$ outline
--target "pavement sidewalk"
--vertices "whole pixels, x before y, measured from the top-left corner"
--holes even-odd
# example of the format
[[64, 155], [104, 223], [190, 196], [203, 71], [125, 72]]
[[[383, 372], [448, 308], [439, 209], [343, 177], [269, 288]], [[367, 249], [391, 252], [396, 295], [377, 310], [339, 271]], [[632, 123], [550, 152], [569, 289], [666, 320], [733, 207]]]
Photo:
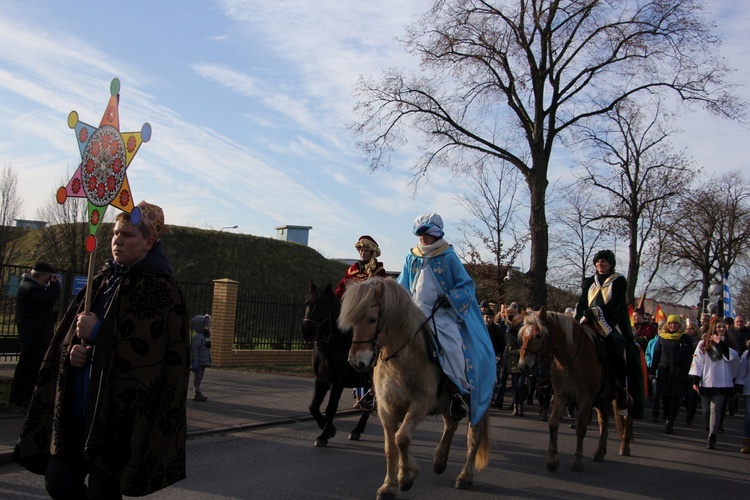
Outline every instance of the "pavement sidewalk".
[[[314, 378], [310, 378], [232, 370], [207, 369], [201, 385], [202, 393], [209, 399], [204, 402], [192, 401], [192, 375], [187, 406], [188, 439], [207, 434], [224, 433], [243, 429], [298, 422], [311, 419], [308, 409], [314, 390]], [[8, 464], [25, 416], [20, 415], [0, 415], [0, 466]], [[13, 363], [0, 363], [0, 378], [12, 379], [14, 367]], [[339, 411], [345, 413], [352, 408], [354, 400], [345, 392], [339, 404]]]

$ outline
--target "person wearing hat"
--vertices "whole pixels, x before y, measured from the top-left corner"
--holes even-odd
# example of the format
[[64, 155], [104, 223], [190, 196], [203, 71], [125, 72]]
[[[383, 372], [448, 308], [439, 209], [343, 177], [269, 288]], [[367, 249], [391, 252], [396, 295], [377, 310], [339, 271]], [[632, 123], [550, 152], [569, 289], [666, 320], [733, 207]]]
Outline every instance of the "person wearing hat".
[[85, 312], [85, 289], [75, 298], [56, 331], [42, 366], [32, 402], [12, 459], [32, 472], [45, 475], [45, 487], [52, 498], [119, 498], [123, 496], [144, 496], [186, 478], [186, 398], [190, 365], [189, 328], [185, 302], [164, 252], [161, 237], [165, 228], [162, 208], [144, 201], [137, 205], [141, 220], [123, 212], [116, 216], [111, 243], [112, 258], [87, 286], [90, 294], [90, 310]]
[[665, 426], [665, 434], [672, 434], [681, 399], [687, 394], [688, 384], [688, 372], [692, 361], [693, 349], [692, 341], [685, 333], [681, 316], [673, 314], [668, 316], [665, 330], [658, 333], [657, 340], [653, 348], [652, 363], [649, 369], [650, 376], [655, 376], [656, 384], [655, 398], [661, 398], [666, 421]]
[[206, 368], [211, 366], [211, 349], [210, 332], [212, 319], [210, 315], [197, 315], [191, 321], [191, 326], [194, 332], [191, 344], [191, 370], [193, 374], [193, 400], [201, 402], [205, 402], [208, 398], [201, 393], [201, 383], [203, 379]]
[[[597, 273], [584, 280], [582, 291], [576, 309], [576, 319], [580, 320], [586, 315], [587, 321], [594, 323], [596, 317], [599, 324], [604, 325], [607, 331], [605, 342], [608, 348], [608, 368], [612, 371], [609, 375], [615, 379], [617, 407], [634, 418], [643, 418], [643, 375], [640, 354], [636, 346], [629, 318], [626, 297], [627, 282], [625, 277], [615, 271], [616, 261], [614, 253], [610, 250], [599, 250], [592, 259]], [[593, 309], [602, 312], [598, 316]], [[632, 406], [628, 398], [632, 398]]]
[[[379, 246], [372, 236], [366, 235], [361, 235], [354, 246], [359, 253], [360, 259], [349, 267], [334, 292], [335, 295], [340, 302], [346, 289], [346, 282], [350, 280], [357, 282], [361, 282], [372, 276], [387, 277], [383, 264], [376, 259], [382, 254]], [[359, 406], [362, 410], [371, 411], [375, 408], [375, 397], [372, 390], [372, 382], [368, 376], [364, 376], [362, 382], [362, 387], [354, 388], [354, 395], [356, 399], [355, 407]]]
[[358, 241], [354, 245], [360, 256], [359, 260], [350, 266], [334, 292], [340, 302], [346, 288], [346, 281], [351, 280], [357, 282], [361, 282], [372, 276], [387, 277], [383, 264], [376, 259], [381, 255], [381, 251], [376, 241], [370, 235], [364, 235], [359, 237]]
[[53, 309], [59, 297], [61, 288], [54, 268], [47, 263], [38, 262], [33, 265], [30, 274], [23, 273], [16, 295], [16, 314], [15, 318], [20, 346], [20, 355], [16, 367], [9, 397], [9, 404], [25, 408], [31, 399], [35, 382], [45, 354], [54, 333], [55, 313]]
[[451, 245], [444, 240], [444, 224], [440, 215], [433, 213], [418, 216], [414, 221], [413, 232], [419, 239], [419, 243], [407, 254], [402, 271], [397, 281], [409, 291], [414, 301], [429, 319], [428, 323], [435, 328], [437, 353], [446, 381], [445, 387], [450, 397], [450, 411], [453, 418], [459, 420], [467, 415], [467, 411], [463, 397], [470, 394], [470, 418], [472, 425], [477, 424], [490, 405], [496, 374], [495, 355], [476, 299], [474, 282], [466, 271]]

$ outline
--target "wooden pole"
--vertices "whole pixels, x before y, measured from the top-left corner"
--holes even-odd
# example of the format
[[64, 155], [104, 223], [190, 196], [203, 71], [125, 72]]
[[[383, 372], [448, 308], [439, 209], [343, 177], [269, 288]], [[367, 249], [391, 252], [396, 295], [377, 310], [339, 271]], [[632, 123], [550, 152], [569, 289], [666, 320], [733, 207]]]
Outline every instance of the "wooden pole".
[[[95, 250], [89, 254], [89, 258], [86, 289], [84, 304], [84, 314], [88, 314], [90, 311], [93, 292], [92, 288], [92, 284], [94, 272], [95, 264]], [[88, 342], [82, 339], [81, 338], [81, 342], [83, 346], [87, 346]]]

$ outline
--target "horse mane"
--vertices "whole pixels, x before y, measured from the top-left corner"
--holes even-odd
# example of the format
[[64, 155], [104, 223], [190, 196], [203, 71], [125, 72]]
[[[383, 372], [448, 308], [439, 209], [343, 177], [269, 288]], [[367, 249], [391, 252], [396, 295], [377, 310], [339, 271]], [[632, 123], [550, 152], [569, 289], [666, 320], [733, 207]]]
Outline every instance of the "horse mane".
[[[540, 311], [535, 311], [526, 315], [525, 323], [531, 325], [535, 326], [541, 331], [549, 330], [548, 325], [555, 327], [558, 330], [565, 333], [566, 337], [566, 341], [569, 346], [574, 346], [573, 334], [575, 330], [575, 319], [563, 313], [548, 311], [544, 312], [547, 325], [543, 323], [540, 316]], [[590, 333], [581, 327], [582, 332], [590, 337]]]
[[[378, 300], [381, 309], [380, 324], [381, 330], [385, 332], [403, 328], [407, 331], [416, 331], [425, 318], [420, 308], [414, 303], [406, 289], [400, 285], [392, 278], [371, 277], [364, 281], [349, 284], [344, 294], [338, 323], [341, 330], [347, 330], [366, 319], [372, 302]], [[376, 293], [380, 293], [380, 298], [376, 297]]]

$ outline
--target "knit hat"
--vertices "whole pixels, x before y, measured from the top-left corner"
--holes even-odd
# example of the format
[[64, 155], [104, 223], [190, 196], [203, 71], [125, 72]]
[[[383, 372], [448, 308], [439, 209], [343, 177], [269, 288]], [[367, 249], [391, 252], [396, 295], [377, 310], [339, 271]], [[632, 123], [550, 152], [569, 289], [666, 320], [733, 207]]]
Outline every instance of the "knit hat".
[[52, 273], [52, 274], [56, 273], [55, 269], [50, 265], [44, 262], [38, 262], [33, 265], [32, 270], [37, 272], [44, 273]]
[[381, 251], [377, 243], [371, 236], [367, 235], [361, 235], [355, 245], [355, 249], [359, 250], [363, 248], [366, 250], [373, 252], [373, 257], [377, 257], [381, 255]]
[[141, 201], [136, 207], [140, 210], [140, 220], [137, 222], [144, 225], [149, 236], [154, 238], [154, 240], [159, 240], [165, 229], [165, 220], [163, 210], [159, 206], [151, 204], [145, 201]]
[[667, 323], [680, 323], [683, 321], [682, 320], [681, 316], [672, 314], [673, 315], [669, 315], [667, 319]]
[[603, 259], [607, 261], [611, 264], [612, 268], [616, 268], [616, 259], [614, 253], [610, 250], [600, 250], [594, 255], [593, 262], [594, 266], [599, 259]]
[[420, 236], [426, 234], [431, 235], [440, 240], [444, 235], [444, 224], [440, 215], [435, 213], [419, 215], [414, 221], [413, 232], [415, 235]]
[[201, 334], [207, 327], [211, 325], [212, 320], [210, 315], [196, 315], [191, 321], [191, 326], [193, 330]]
[[516, 302], [512, 302], [507, 308], [512, 310], [519, 311], [519, 307], [517, 303]]

